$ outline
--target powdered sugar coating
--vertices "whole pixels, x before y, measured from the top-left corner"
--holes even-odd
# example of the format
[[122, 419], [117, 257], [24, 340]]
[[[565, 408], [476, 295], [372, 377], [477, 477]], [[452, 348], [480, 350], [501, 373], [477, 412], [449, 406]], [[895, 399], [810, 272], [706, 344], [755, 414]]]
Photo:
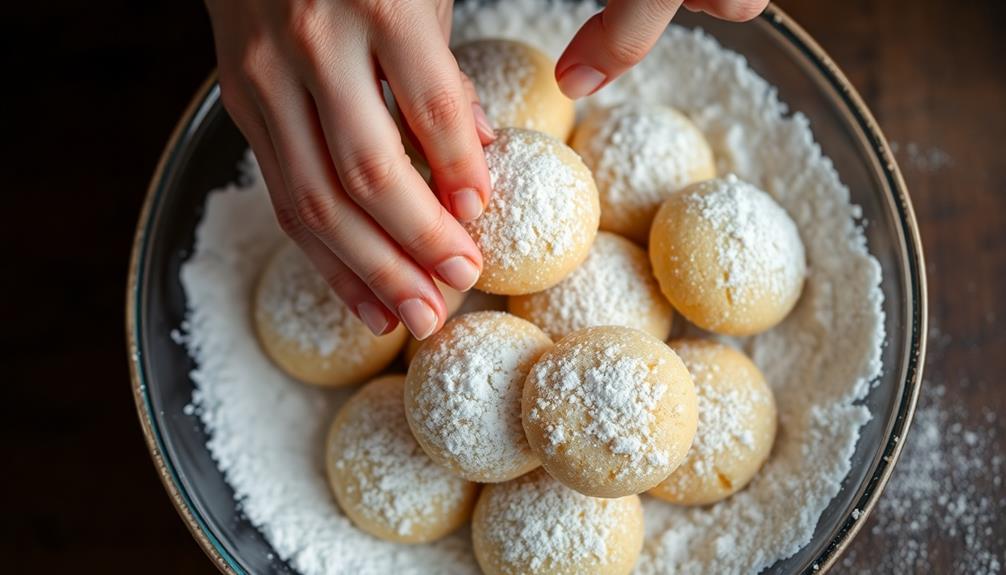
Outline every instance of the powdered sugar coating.
[[509, 128], [496, 131], [497, 138], [485, 151], [493, 192], [483, 215], [465, 226], [483, 253], [483, 273], [476, 287], [493, 293], [514, 294], [534, 292], [554, 285], [583, 261], [596, 234], [599, 214], [596, 189], [589, 171], [572, 150], [557, 140], [538, 132]]
[[484, 482], [504, 481], [525, 473], [539, 464], [525, 438], [521, 420], [521, 396], [524, 380], [534, 361], [553, 344], [548, 337], [532, 324], [503, 312], [485, 311], [465, 314], [453, 320], [421, 347], [410, 366], [406, 387], [406, 406], [409, 423], [421, 445], [433, 459], [469, 480]]
[[696, 397], [688, 373], [675, 354], [660, 341], [640, 331], [624, 327], [608, 326], [580, 330], [563, 339], [534, 365], [525, 384], [523, 409], [525, 429], [532, 447], [539, 455], [545, 468], [560, 481], [588, 495], [615, 497], [641, 492], [657, 484], [677, 467], [692, 441], [696, 426]]
[[686, 117], [670, 107], [635, 103], [624, 103], [592, 113], [576, 130], [570, 143], [594, 174], [601, 201], [601, 228], [621, 234], [639, 242], [647, 241], [649, 225], [661, 202], [674, 192], [694, 182], [716, 176], [712, 151], [702, 134]]
[[769, 195], [731, 174], [722, 179], [709, 180], [692, 185], [669, 198], [656, 214], [651, 231], [651, 261], [662, 290], [677, 310], [694, 323], [708, 330], [734, 335], [747, 335], [763, 331], [781, 321], [797, 301], [806, 275], [805, 251], [798, 229], [786, 212]]
[[445, 535], [466, 520], [474, 502], [478, 488], [438, 465], [422, 450], [412, 435], [406, 420], [403, 400], [404, 378], [400, 376], [385, 376], [366, 385], [344, 405], [334, 421], [328, 438], [326, 460], [330, 482], [341, 507], [363, 529], [382, 538], [405, 542], [427, 542]]
[[650, 493], [675, 503], [691, 505], [706, 505], [723, 499], [746, 486], [770, 453], [776, 430], [776, 409], [772, 393], [759, 370], [743, 353], [726, 345], [708, 340], [685, 339], [672, 341], [670, 345], [684, 362], [692, 377], [698, 398], [699, 420], [695, 438], [684, 463]]
[[295, 343], [300, 350], [327, 356], [338, 350], [345, 359], [354, 362], [361, 362], [363, 358], [361, 331], [367, 329], [350, 311], [342, 300], [338, 298], [301, 250], [291, 242], [287, 242], [278, 250], [264, 276], [259, 288], [258, 309], [282, 339]]
[[551, 337], [556, 340], [582, 328], [605, 325], [617, 325], [639, 329], [663, 340], [668, 336], [671, 327], [672, 311], [653, 277], [648, 257], [644, 250], [620, 236], [606, 232], [599, 232], [584, 263], [560, 283], [544, 291], [524, 296], [511, 296], [508, 305], [510, 311], [538, 325]]
[[268, 262], [261, 275], [255, 299], [254, 312], [257, 333], [264, 349], [281, 368], [300, 380], [314, 384], [336, 386], [357, 383], [375, 374], [390, 363], [403, 345], [406, 334], [402, 326], [383, 336], [375, 336], [349, 309], [335, 293], [305, 255], [293, 242], [285, 241]]
[[556, 573], [624, 573], [630, 568], [641, 546], [643, 523], [638, 497], [634, 496], [617, 499], [602, 499], [590, 497], [569, 489], [539, 470], [508, 483], [487, 487], [477, 505], [473, 526], [476, 554], [483, 569], [487, 574]]
[[[734, 172], [772, 195], [792, 216], [800, 230], [811, 267], [802, 301], [782, 325], [742, 342], [777, 393], [781, 433], [774, 456], [744, 491], [710, 508], [683, 509], [652, 499], [646, 499], [647, 544], [636, 570], [641, 573], [745, 573], [764, 570], [809, 542], [822, 511], [842, 487], [862, 424], [871, 416], [861, 400], [880, 369], [880, 352], [884, 337], [880, 267], [867, 251], [862, 229], [855, 223], [859, 213], [833, 165], [813, 139], [808, 118], [788, 110], [768, 83], [754, 73], [740, 55], [726, 50], [708, 34], [671, 25], [642, 63], [582, 104], [587, 107], [631, 100], [675, 106], [693, 119], [714, 147], [719, 173]], [[182, 339], [195, 361], [193, 413], [210, 437], [208, 448], [239, 502], [242, 515], [262, 532], [275, 552], [277, 570], [283, 561], [303, 574], [477, 573], [469, 539], [460, 532], [430, 545], [406, 546], [376, 540], [354, 528], [333, 501], [320, 468], [325, 427], [346, 393], [301, 386], [278, 371], [259, 350], [248, 315], [255, 280], [267, 255], [281, 237], [261, 176], [252, 162], [241, 186], [228, 186], [209, 194], [191, 258], [181, 268], [188, 309]], [[593, 2], [547, 3], [541, 0], [511, 0], [497, 4], [463, 3], [456, 5], [453, 42], [500, 36], [530, 41], [557, 58], [579, 26], [599, 9]]]

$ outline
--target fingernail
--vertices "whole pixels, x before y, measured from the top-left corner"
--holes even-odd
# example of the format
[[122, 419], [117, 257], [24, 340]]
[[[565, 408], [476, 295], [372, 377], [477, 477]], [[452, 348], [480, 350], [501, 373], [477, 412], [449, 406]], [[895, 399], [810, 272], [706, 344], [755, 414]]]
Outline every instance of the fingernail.
[[445, 260], [435, 268], [437, 272], [445, 282], [458, 291], [466, 291], [476, 284], [479, 276], [479, 271], [475, 264], [465, 256], [454, 256]]
[[398, 310], [399, 316], [416, 339], [422, 340], [429, 336], [435, 328], [437, 323], [437, 317], [434, 311], [429, 305], [419, 298], [413, 298], [405, 301], [399, 305]]
[[388, 319], [378, 306], [370, 302], [363, 302], [357, 306], [357, 313], [363, 322], [374, 334], [379, 336], [384, 334], [389, 323]]
[[598, 89], [607, 78], [604, 74], [589, 66], [580, 64], [571, 67], [564, 72], [558, 80], [559, 88], [565, 95], [571, 99], [577, 99], [589, 95]]
[[481, 197], [476, 190], [470, 188], [466, 188], [452, 194], [451, 199], [455, 216], [462, 222], [467, 222], [477, 218], [483, 213], [483, 206]]
[[476, 127], [480, 134], [485, 139], [494, 140], [496, 137], [493, 129], [489, 122], [487, 117], [483, 109], [479, 103], [473, 101], [472, 105], [474, 117], [476, 123]]

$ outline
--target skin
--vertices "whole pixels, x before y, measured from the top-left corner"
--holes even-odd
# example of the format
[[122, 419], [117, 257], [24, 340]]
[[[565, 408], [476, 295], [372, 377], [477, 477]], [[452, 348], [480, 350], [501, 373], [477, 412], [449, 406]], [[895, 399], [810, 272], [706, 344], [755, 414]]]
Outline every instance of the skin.
[[[480, 216], [491, 191], [482, 147], [495, 139], [470, 83], [460, 71], [448, 47], [453, 3], [449, 0], [206, 0], [214, 31], [223, 104], [248, 141], [262, 169], [280, 227], [302, 248], [336, 293], [375, 334], [389, 333], [401, 320], [417, 339], [424, 339], [441, 328], [448, 314], [443, 297], [433, 282], [434, 277], [462, 292], [473, 287], [482, 269], [482, 255], [460, 223]], [[682, 3], [678, 0], [613, 0], [580, 29], [556, 64], [556, 78], [564, 94], [574, 99], [594, 93], [643, 59]], [[410, 163], [396, 125], [384, 102], [380, 81], [387, 82], [401, 110], [410, 136], [431, 165], [432, 185], [428, 185]], [[768, 0], [689, 0], [685, 8], [732, 20], [749, 20], [761, 12]]]

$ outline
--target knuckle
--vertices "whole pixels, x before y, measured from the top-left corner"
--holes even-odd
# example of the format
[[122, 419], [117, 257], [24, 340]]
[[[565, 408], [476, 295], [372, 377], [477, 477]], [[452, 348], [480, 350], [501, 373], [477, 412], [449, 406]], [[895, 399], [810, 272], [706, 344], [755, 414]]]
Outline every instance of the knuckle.
[[370, 205], [379, 200], [392, 186], [395, 182], [395, 162], [393, 158], [384, 153], [356, 153], [350, 160], [347, 167], [341, 175], [346, 192], [361, 204]]
[[408, 238], [403, 247], [409, 252], [415, 254], [426, 254], [433, 255], [437, 252], [437, 248], [441, 245], [448, 234], [447, 229], [447, 222], [445, 210], [440, 209], [436, 218], [427, 224], [422, 226], [412, 237]]
[[324, 43], [325, 38], [330, 35], [329, 26], [329, 20], [326, 13], [321, 10], [313, 3], [305, 3], [290, 15], [288, 33], [294, 44], [303, 54], [314, 55]]
[[372, 23], [386, 30], [396, 29], [402, 25], [405, 8], [406, 3], [395, 0], [366, 0], [365, 11]]
[[391, 257], [382, 261], [368, 270], [361, 279], [375, 292], [384, 292], [391, 291], [398, 275], [400, 267]]
[[301, 235], [304, 227], [295, 209], [286, 207], [274, 209], [278, 225], [285, 234], [292, 239], [298, 239]]
[[420, 98], [417, 108], [416, 119], [417, 124], [416, 129], [424, 133], [434, 133], [440, 131], [449, 131], [457, 128], [460, 123], [465, 106], [462, 103], [463, 99], [460, 93], [444, 84], [430, 90]]
[[340, 220], [340, 211], [333, 196], [311, 185], [300, 185], [290, 187], [294, 198], [295, 208], [295, 214], [304, 228], [319, 236], [330, 234], [334, 230], [339, 228]]
[[638, 38], [629, 37], [624, 35], [609, 35], [605, 36], [607, 40], [604, 44], [605, 50], [610, 58], [617, 64], [626, 67], [634, 65], [641, 61], [645, 55], [647, 50], [646, 44]]
[[248, 45], [242, 54], [239, 65], [239, 74], [252, 89], [261, 92], [268, 86], [270, 71], [274, 66], [274, 57], [271, 49], [263, 42], [253, 42]]

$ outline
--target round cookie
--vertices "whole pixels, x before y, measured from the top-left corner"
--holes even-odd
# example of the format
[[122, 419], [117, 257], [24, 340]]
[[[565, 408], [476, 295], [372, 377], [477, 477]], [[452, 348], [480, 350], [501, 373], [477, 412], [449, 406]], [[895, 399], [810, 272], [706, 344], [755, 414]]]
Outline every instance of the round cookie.
[[513, 127], [540, 131], [566, 142], [575, 121], [575, 105], [560, 90], [554, 76], [555, 62], [539, 50], [521, 42], [499, 39], [483, 39], [466, 43], [455, 48], [454, 53], [459, 67], [472, 81], [488, 121], [493, 128]]
[[533, 324], [503, 312], [481, 311], [462, 315], [448, 322], [442, 330], [424, 342], [409, 367], [405, 388], [405, 403], [408, 422], [418, 442], [434, 461], [468, 480], [482, 482], [506, 481], [534, 469], [540, 464], [527, 443], [521, 421], [521, 395], [524, 381], [532, 365], [552, 344], [551, 340]]
[[664, 500], [683, 505], [705, 505], [722, 500], [745, 487], [769, 457], [776, 433], [777, 415], [774, 397], [761, 372], [747, 356], [731, 347], [712, 341], [692, 339], [675, 340], [670, 344], [687, 367], [693, 379], [698, 397], [699, 419], [695, 439], [684, 461], [676, 470], [649, 493]]
[[600, 229], [615, 232], [641, 244], [646, 244], [653, 217], [662, 202], [676, 191], [694, 182], [715, 177], [715, 164], [711, 149], [704, 136], [687, 117], [669, 107], [631, 103], [594, 111], [578, 125], [571, 140], [571, 145], [581, 156], [594, 175], [599, 192], [601, 208]]
[[778, 324], [792, 310], [800, 295], [806, 273], [804, 248], [796, 225], [786, 212], [765, 192], [731, 175], [724, 178], [697, 183], [675, 194], [662, 205], [653, 222], [650, 240], [650, 257], [655, 275], [664, 294], [676, 310], [697, 326], [716, 333], [739, 336], [750, 335], [764, 331]]
[[358, 528], [379, 538], [402, 543], [423, 543], [439, 539], [464, 524], [470, 515], [478, 493], [478, 486], [454, 475], [431, 460], [415, 441], [406, 421], [403, 402], [404, 376], [390, 375], [373, 380], [363, 387], [344, 404], [333, 421], [326, 441], [325, 464], [331, 488], [340, 507]]
[[603, 499], [586, 496], [562, 485], [542, 470], [537, 470], [510, 482], [485, 486], [477, 502], [472, 521], [472, 533], [475, 555], [481, 569], [487, 575], [576, 575], [587, 573], [602, 575], [626, 575], [631, 572], [642, 548], [644, 535], [643, 512], [639, 497], [634, 495], [615, 499]]
[[291, 376], [306, 383], [328, 386], [344, 386], [361, 382], [381, 371], [394, 359], [404, 344], [407, 332], [401, 324], [384, 336], [375, 336], [335, 294], [307, 258], [295, 244], [288, 242], [273, 255], [259, 279], [254, 301], [253, 317], [259, 341], [263, 349], [278, 367]]
[[492, 195], [482, 216], [464, 225], [483, 254], [483, 271], [475, 287], [486, 292], [504, 295], [519, 295], [543, 290], [558, 283], [584, 261], [597, 232], [599, 209], [596, 189], [590, 172], [574, 151], [564, 144], [540, 132], [508, 128], [496, 131], [497, 139], [484, 149], [493, 188]]
[[[459, 310], [466, 300], [468, 292], [461, 292], [449, 286], [434, 278], [434, 282], [443, 295], [445, 301], [448, 319], [452, 316]], [[410, 363], [418, 350], [422, 342], [409, 334], [403, 353], [406, 366]]]
[[665, 343], [636, 329], [603, 325], [574, 332], [559, 342], [534, 365], [524, 385], [522, 412], [525, 431], [530, 445], [550, 474], [566, 485], [587, 495], [602, 497], [619, 497], [646, 491], [667, 477], [684, 459], [695, 434], [697, 422], [697, 401], [692, 381], [683, 363]]
[[662, 340], [668, 338], [672, 323], [672, 308], [662, 294], [654, 277], [646, 251], [624, 238], [608, 232], [599, 232], [584, 263], [558, 284], [541, 292], [509, 298], [508, 307], [510, 312], [539, 326], [555, 341], [581, 328], [605, 325], [617, 325], [636, 328]]

